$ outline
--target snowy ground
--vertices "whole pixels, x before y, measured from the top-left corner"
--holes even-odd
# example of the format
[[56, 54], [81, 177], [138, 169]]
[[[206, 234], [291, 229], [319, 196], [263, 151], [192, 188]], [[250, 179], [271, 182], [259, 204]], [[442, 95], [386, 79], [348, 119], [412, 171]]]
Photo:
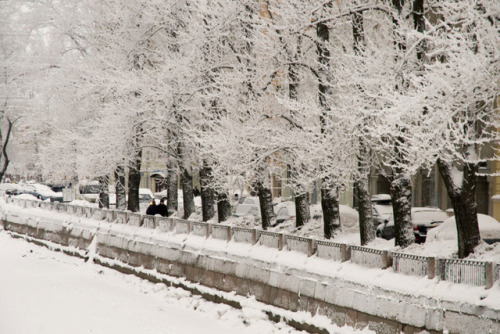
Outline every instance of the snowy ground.
[[[260, 309], [244, 307], [241, 311], [226, 305], [208, 302], [181, 289], [168, 287], [163, 284], [154, 284], [130, 275], [121, 274], [112, 270], [29, 243], [21, 239], [14, 239], [0, 228], [0, 283], [0, 333], [21, 334], [46, 333], [55, 334], [63, 333], [82, 334], [95, 333], [118, 334], [137, 333], [215, 333], [219, 334], [248, 333], [300, 333], [283, 323], [276, 324], [268, 320], [266, 315]], [[369, 330], [357, 331], [348, 327], [343, 327], [336, 333], [369, 333]]]

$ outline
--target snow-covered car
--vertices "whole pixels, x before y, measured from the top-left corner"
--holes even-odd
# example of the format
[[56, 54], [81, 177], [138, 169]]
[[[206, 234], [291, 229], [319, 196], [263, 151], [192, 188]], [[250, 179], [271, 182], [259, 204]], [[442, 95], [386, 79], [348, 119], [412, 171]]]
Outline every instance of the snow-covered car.
[[142, 203], [147, 203], [152, 202], [150, 201], [154, 199], [154, 196], [152, 192], [149, 188], [139, 188], [139, 202]]
[[241, 197], [239, 200], [239, 204], [237, 204], [235, 208], [235, 212], [233, 214], [234, 217], [241, 217], [249, 215], [252, 215], [258, 218], [260, 218], [260, 204], [259, 199], [260, 198], [256, 197], [251, 196], [253, 197]]
[[418, 243], [424, 243], [426, 239], [427, 233], [430, 229], [437, 227], [449, 218], [448, 214], [444, 211], [438, 208], [422, 207], [416, 207], [412, 209], [412, 225], [415, 237], [415, 241]]
[[382, 224], [392, 216], [393, 210], [391, 200], [391, 196], [387, 194], [378, 194], [372, 196], [371, 200], [372, 206], [372, 219], [374, 227], [377, 228], [381, 224]]
[[35, 192], [40, 195], [46, 199], [48, 198], [52, 202], [61, 202], [63, 201], [63, 197], [62, 192], [56, 192], [52, 190], [52, 188], [47, 185], [38, 183], [34, 183], [30, 185], [35, 188]]
[[288, 220], [294, 220], [295, 218], [296, 211], [295, 207], [295, 203], [292, 201], [285, 201], [287, 202], [282, 202], [276, 205], [274, 209], [276, 214], [276, 218], [275, 225], [281, 224], [282, 223]]
[[[411, 221], [416, 243], [422, 243], [426, 241], [427, 231], [438, 226], [444, 222], [448, 217], [447, 213], [438, 208], [428, 207], [415, 207], [411, 209]], [[377, 226], [376, 233], [377, 237], [383, 238], [388, 240], [394, 238], [395, 234], [393, 214], [381, 224]]]
[[[500, 223], [494, 218], [490, 216], [482, 214], [478, 214], [478, 222], [481, 239], [487, 243], [491, 244], [493, 243], [500, 242]], [[430, 241], [453, 240], [457, 240], [457, 233], [456, 226], [455, 217], [453, 216], [444, 221], [441, 225], [429, 231], [427, 235], [427, 240]]]
[[97, 202], [99, 196], [100, 190], [99, 182], [97, 181], [84, 181], [79, 184], [79, 192], [81, 199], [85, 200], [89, 202], [93, 203]]

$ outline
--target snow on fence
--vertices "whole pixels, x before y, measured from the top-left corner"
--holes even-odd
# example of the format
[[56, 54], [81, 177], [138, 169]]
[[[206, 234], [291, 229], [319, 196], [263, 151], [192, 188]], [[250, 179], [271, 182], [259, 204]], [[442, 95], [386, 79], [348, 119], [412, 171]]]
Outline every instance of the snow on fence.
[[128, 219], [124, 222], [126, 222], [126, 224], [139, 227], [143, 225], [143, 217], [141, 214], [135, 213], [128, 213]]
[[85, 217], [90, 218], [92, 218], [94, 215], [94, 210], [96, 210], [92, 207], [84, 207], [85, 215]]
[[124, 211], [116, 211], [115, 214], [116, 219], [116, 223], [121, 224], [127, 224], [128, 218], [128, 213]]
[[78, 216], [84, 216], [85, 214], [85, 208], [82, 206], [75, 206], [74, 209], [74, 213]]
[[210, 224], [212, 233], [211, 234], [213, 238], [228, 241], [230, 241], [231, 237], [231, 228], [229, 225], [215, 224]]
[[397, 252], [391, 253], [387, 251], [358, 246], [353, 246], [322, 240], [318, 240], [268, 231], [218, 224], [210, 224], [202, 222], [192, 222], [185, 220], [150, 216], [111, 210], [106, 210], [90, 207], [75, 206], [56, 202], [42, 202], [13, 198], [6, 198], [6, 202], [26, 208], [37, 207], [54, 210], [59, 212], [85, 216], [89, 218], [124, 224], [154, 228], [159, 226], [162, 231], [198, 235], [207, 237], [211, 235], [214, 238], [223, 240], [255, 244], [257, 242], [261, 245], [282, 250], [284, 245], [290, 250], [300, 252], [311, 256], [315, 252], [318, 257], [340, 261], [349, 261], [367, 267], [385, 269], [392, 266], [394, 271], [405, 275], [426, 276], [430, 279], [436, 277], [450, 282], [491, 288], [500, 277], [500, 264], [479, 261], [452, 259], [441, 259], [432, 257], [418, 256]]
[[283, 234], [281, 233], [266, 231], [262, 230], [264, 231], [259, 231], [259, 244], [262, 245], [273, 248], [277, 248], [278, 250], [282, 250], [283, 248]]
[[157, 225], [162, 232], [168, 232], [172, 231], [173, 227], [173, 218], [159, 217], [157, 219]]
[[63, 213], [67, 213], [67, 206], [69, 205], [62, 203], [57, 203], [54, 207], [57, 211]]
[[189, 234], [191, 230], [190, 222], [186, 220], [176, 219], [174, 219], [174, 229], [175, 233], [180, 234]]
[[191, 233], [194, 235], [201, 236], [207, 238], [209, 237], [210, 233], [210, 226], [208, 223], [202, 222], [191, 222]]
[[113, 210], [105, 209], [101, 210], [103, 211], [105, 216], [105, 220], [110, 223], [115, 221], [116, 217], [115, 215], [115, 211]]
[[298, 236], [285, 234], [284, 236], [286, 247], [289, 251], [294, 251], [302, 253], [308, 255], [306, 256], [311, 256], [313, 255], [315, 251], [314, 246], [315, 248], [315, 244], [311, 238], [307, 238]]
[[378, 268], [385, 269], [391, 266], [391, 260], [388, 251], [381, 250], [358, 246], [350, 246], [351, 257], [351, 261], [358, 264], [371, 268]]
[[321, 258], [329, 259], [342, 262], [348, 261], [350, 258], [350, 249], [348, 245], [344, 244], [327, 241], [320, 240], [316, 240], [316, 255]]
[[151, 215], [146, 215], [134, 214], [133, 222], [129, 222], [130, 225], [146, 227], [147, 228], [151, 228], [153, 229], [157, 227], [156, 217]]
[[106, 219], [106, 214], [103, 210], [98, 208], [94, 208], [94, 209], [93, 213], [92, 218], [98, 220], [102, 220]]
[[237, 242], [248, 243], [254, 245], [257, 241], [257, 230], [253, 228], [235, 227], [231, 227], [232, 233], [232, 240], [233, 240]]
[[66, 212], [69, 214], [75, 214], [75, 206], [67, 204], [66, 207]]
[[466, 284], [477, 286], [484, 286], [487, 288], [491, 288], [495, 280], [494, 274], [496, 265], [490, 262], [489, 262], [455, 259], [439, 259], [441, 272], [440, 278], [443, 280], [455, 283]]
[[423, 277], [429, 275], [429, 257], [412, 255], [410, 254], [392, 252], [393, 263], [392, 267], [395, 272], [401, 273], [407, 275], [419, 276]]

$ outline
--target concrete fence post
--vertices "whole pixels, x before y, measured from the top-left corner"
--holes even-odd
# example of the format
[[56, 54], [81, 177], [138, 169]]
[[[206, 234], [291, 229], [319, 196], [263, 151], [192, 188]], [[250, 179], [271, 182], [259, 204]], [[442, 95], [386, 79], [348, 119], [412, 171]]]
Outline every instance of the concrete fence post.
[[169, 230], [172, 231], [173, 231], [174, 227], [174, 220], [173, 218], [169, 218], [170, 225]]
[[227, 242], [230, 242], [231, 240], [231, 227], [229, 226], [227, 226]]
[[390, 252], [386, 250], [385, 249], [382, 253], [383, 268], [381, 269], [385, 269], [391, 267], [392, 267], [392, 260], [393, 260]]
[[349, 247], [345, 244], [341, 244], [340, 246], [341, 258], [341, 262], [345, 262], [350, 260], [351, 256], [350, 251], [350, 247]]
[[307, 255], [309, 257], [313, 255], [313, 240], [311, 239], [307, 239], [308, 252]]
[[207, 223], [206, 226], [206, 238], [207, 240], [210, 236], [210, 224]]
[[495, 280], [494, 275], [494, 264], [491, 262], [486, 262], [485, 265], [485, 285], [486, 289], [490, 289], [492, 287]]
[[284, 242], [284, 236], [281, 232], [278, 236], [278, 248], [280, 251], [283, 250]]
[[255, 245], [257, 242], [257, 231], [258, 230], [254, 229], [252, 231], [252, 245]]
[[430, 257], [427, 259], [428, 273], [428, 278], [430, 279], [434, 279], [437, 275], [437, 268], [436, 266], [437, 262], [435, 257]]

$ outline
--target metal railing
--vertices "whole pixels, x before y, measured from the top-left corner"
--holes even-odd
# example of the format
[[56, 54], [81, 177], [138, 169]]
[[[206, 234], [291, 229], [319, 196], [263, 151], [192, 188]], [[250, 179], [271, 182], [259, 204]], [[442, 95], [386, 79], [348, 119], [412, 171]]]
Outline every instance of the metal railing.
[[165, 232], [190, 234], [228, 241], [256, 244], [281, 250], [285, 249], [292, 250], [311, 256], [342, 262], [347, 261], [371, 268], [386, 269], [390, 267], [397, 273], [422, 277], [434, 278], [459, 284], [466, 284], [491, 288], [495, 282], [500, 279], [500, 264], [490, 262], [455, 259], [445, 259], [414, 255], [345, 244], [280, 233], [252, 228], [234, 227], [229, 225], [204, 223], [172, 218], [158, 217], [120, 211], [75, 206], [64, 203], [31, 201], [26, 199], [6, 198], [6, 202], [26, 208], [37, 208], [82, 216], [93, 219], [105, 220], [111, 223], [125, 224], [149, 228], [159, 228]]

